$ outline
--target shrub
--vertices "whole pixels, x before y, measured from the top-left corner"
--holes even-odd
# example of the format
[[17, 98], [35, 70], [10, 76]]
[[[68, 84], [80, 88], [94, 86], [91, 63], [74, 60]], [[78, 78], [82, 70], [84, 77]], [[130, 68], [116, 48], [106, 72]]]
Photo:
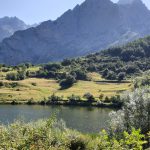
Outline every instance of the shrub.
[[82, 135], [77, 132], [69, 131], [71, 132], [67, 133], [67, 138], [68, 142], [67, 146], [68, 145], [67, 147], [71, 150], [86, 150], [87, 149], [87, 145], [88, 141], [86, 137]]
[[76, 81], [76, 80], [73, 76], [69, 75], [66, 77], [67, 78], [60, 81], [60, 85], [62, 89], [71, 87]]
[[110, 137], [108, 133], [104, 130], [98, 134], [94, 135], [96, 136], [91, 136], [87, 134], [83, 134], [76, 131], [74, 131], [67, 129], [63, 121], [59, 121], [52, 117], [52, 118], [45, 120], [39, 120], [35, 122], [25, 123], [22, 121], [15, 121], [14, 123], [7, 126], [1, 125], [0, 128], [1, 132], [0, 137], [1, 144], [0, 142], [0, 149], [8, 149], [6, 150], [13, 149], [20, 150], [29, 149], [40, 150], [38, 149], [47, 150], [101, 150], [113, 150], [111, 149], [117, 150], [115, 149], [122, 150], [127, 150], [131, 149], [136, 150], [141, 150], [143, 145], [143, 144], [147, 143], [144, 140], [144, 135], [140, 134], [140, 130], [136, 130], [133, 128], [130, 133], [123, 131], [123, 136], [118, 139], [118, 137], [114, 136], [115, 137]]
[[22, 80], [26, 79], [26, 72], [24, 71], [18, 71], [17, 74], [17, 80]]
[[28, 105], [32, 105], [36, 103], [35, 102], [33, 98], [32, 98], [28, 100], [27, 103]]
[[80, 69], [78, 69], [76, 70], [71, 72], [71, 76], [72, 74], [76, 79], [77, 80], [87, 80], [88, 78], [86, 72]]
[[125, 72], [120, 72], [118, 75], [118, 81], [120, 81], [120, 82], [125, 79], [125, 74], [126, 76]]
[[104, 100], [105, 103], [110, 103], [111, 101], [111, 100], [107, 95]]
[[106, 79], [111, 80], [116, 80], [117, 77], [115, 73], [116, 72], [110, 71], [107, 73]]
[[18, 80], [17, 73], [8, 73], [6, 76], [7, 81], [8, 80], [12, 80], [13, 81]]
[[12, 71], [12, 73], [8, 73], [6, 76], [6, 79], [9, 80], [16, 81], [20, 80], [24, 80], [26, 77], [26, 72], [24, 71], [18, 71], [17, 73], [13, 73]]
[[150, 85], [150, 71], [146, 72], [144, 72], [142, 76], [143, 77], [138, 77], [133, 81], [135, 89], [136, 88], [140, 88], [138, 87], [146, 86]]
[[87, 101], [92, 102], [95, 100], [94, 96], [90, 93], [85, 93], [83, 97], [84, 97]]
[[32, 84], [30, 85], [37, 86], [37, 83], [33, 82], [34, 83], [30, 83]]
[[73, 94], [72, 95], [68, 97], [68, 99], [70, 102], [74, 102], [82, 100], [81, 99], [81, 97], [79, 96], [77, 96]]
[[111, 124], [110, 125], [113, 133], [117, 132], [116, 131], [121, 133], [122, 131], [126, 131], [130, 133], [133, 127], [136, 129], [141, 129], [141, 131], [143, 134], [147, 134], [149, 130], [150, 122], [149, 123], [150, 113], [150, 98], [149, 96], [150, 88], [145, 88], [141, 89], [137, 89], [133, 92], [131, 93], [127, 93], [122, 99], [124, 103], [123, 105], [123, 109], [118, 111], [119, 112], [112, 112], [110, 115], [111, 120]]
[[4, 86], [5, 85], [4, 82], [0, 81], [0, 87]]
[[54, 71], [55, 72], [63, 67], [61, 65], [60, 63], [48, 63], [50, 64], [46, 64], [43, 66], [43, 70], [47, 71], [45, 70], [49, 71]]
[[51, 102], [56, 102], [61, 100], [62, 99], [54, 94], [53, 94], [48, 98], [48, 100], [49, 98], [48, 103]]
[[65, 59], [60, 63], [64, 66], [68, 66], [71, 65], [71, 60], [69, 59]]
[[104, 97], [104, 94], [102, 94], [99, 96], [99, 100], [102, 101]]

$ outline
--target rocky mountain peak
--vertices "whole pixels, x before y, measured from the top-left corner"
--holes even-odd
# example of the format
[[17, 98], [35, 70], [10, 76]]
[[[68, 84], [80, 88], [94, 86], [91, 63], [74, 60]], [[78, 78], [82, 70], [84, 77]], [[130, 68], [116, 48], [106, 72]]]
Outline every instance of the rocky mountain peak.
[[118, 3], [120, 5], [134, 4], [136, 3], [137, 4], [143, 4], [142, 0], [119, 0]]
[[4, 40], [0, 45], [0, 63], [12, 64], [16, 64], [24, 62], [40, 63], [44, 63], [50, 61], [58, 61], [67, 58], [75, 57], [84, 55], [102, 49], [112, 46], [125, 43], [134, 40], [135, 38], [142, 37], [146, 35], [150, 34], [150, 11], [146, 7], [141, 0], [121, 0], [116, 4], [109, 0], [85, 0], [81, 5], [77, 5], [73, 10], [69, 10], [56, 20], [54, 21], [47, 21], [42, 23], [38, 26], [24, 31], [17, 32], [12, 36]]

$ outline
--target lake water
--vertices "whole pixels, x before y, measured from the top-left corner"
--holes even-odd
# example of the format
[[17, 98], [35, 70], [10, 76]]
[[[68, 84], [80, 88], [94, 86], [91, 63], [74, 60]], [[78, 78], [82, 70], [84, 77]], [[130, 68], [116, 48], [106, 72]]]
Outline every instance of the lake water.
[[34, 121], [43, 118], [49, 118], [52, 114], [56, 114], [57, 118], [59, 119], [63, 119], [66, 123], [67, 127], [72, 128], [70, 129], [75, 129], [79, 131], [87, 133], [94, 132], [99, 132], [99, 131], [107, 126], [107, 122], [109, 118], [108, 114], [112, 111], [111, 109], [103, 108], [92, 108], [82, 107], [78, 107], [54, 106], [44, 106], [36, 105], [32, 106], [24, 105], [0, 105], [0, 122], [4, 124], [12, 123], [15, 119], [24, 119], [25, 122]]

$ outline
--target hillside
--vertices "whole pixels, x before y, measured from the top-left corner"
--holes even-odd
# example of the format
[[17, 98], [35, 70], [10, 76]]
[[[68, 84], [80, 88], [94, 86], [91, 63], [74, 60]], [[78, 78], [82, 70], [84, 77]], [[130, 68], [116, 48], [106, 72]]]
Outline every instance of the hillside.
[[102, 75], [103, 78], [110, 80], [119, 80], [119, 76], [122, 76], [123, 79], [127, 79], [136, 76], [140, 75], [141, 73], [146, 71], [150, 69], [150, 37], [145, 37], [147, 38], [142, 38], [135, 41], [127, 44], [123, 46], [110, 48], [99, 52], [88, 55], [84, 57], [80, 57], [75, 59], [66, 59], [64, 60], [60, 63], [50, 63], [42, 65], [42, 68], [37, 72], [37, 76], [42, 77], [54, 77], [59, 79], [64, 78], [67, 74], [74, 76], [78, 79], [89, 80], [85, 73], [92, 72], [96, 72]]
[[132, 90], [133, 86], [132, 80], [136, 77], [141, 75], [146, 71], [150, 70], [150, 37], [146, 37], [127, 44], [121, 47], [116, 47], [112, 48], [88, 55], [84, 57], [80, 57], [75, 59], [66, 59], [59, 63], [49, 63], [36, 66], [29, 63], [21, 64], [17, 66], [11, 66], [1, 65], [0, 84], [1, 88], [1, 92], [0, 97], [1, 101], [12, 102], [13, 100], [22, 101], [26, 102], [31, 99], [37, 101], [39, 101], [49, 97], [49, 96], [54, 94], [59, 97], [63, 96], [64, 101], [74, 94], [84, 99], [84, 94], [90, 93], [97, 101], [102, 94], [103, 100], [107, 99], [106, 101], [113, 96], [120, 95], [123, 91], [128, 90]]
[[25, 62], [30, 62], [34, 64], [45, 63], [52, 61], [59, 61], [65, 58], [70, 58], [78, 56], [82, 56], [111, 46], [125, 43], [133, 40], [140, 37], [150, 34], [150, 12], [142, 2], [141, 0], [133, 0], [128, 4], [120, 3], [116, 4], [108, 0], [87, 0], [80, 5], [77, 5], [73, 10], [69, 10], [56, 20], [54, 21], [49, 20], [40, 24], [39, 26], [22, 31], [17, 32], [9, 38], [4, 40], [0, 45], [0, 63], [14, 65]]
[[22, 21], [16, 17], [3, 17], [5, 18], [0, 18], [0, 42], [5, 38], [7, 38], [13, 35], [14, 33], [15, 32], [20, 30], [24, 30], [30, 27], [27, 25]]

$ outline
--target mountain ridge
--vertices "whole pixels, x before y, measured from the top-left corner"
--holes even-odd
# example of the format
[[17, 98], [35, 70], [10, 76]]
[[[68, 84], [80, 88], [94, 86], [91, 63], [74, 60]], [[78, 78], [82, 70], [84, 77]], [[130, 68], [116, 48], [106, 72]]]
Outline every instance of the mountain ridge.
[[30, 27], [30, 26], [25, 24], [23, 21], [16, 17], [10, 17], [4, 16], [6, 17], [0, 18], [0, 42], [5, 38], [7, 38], [14, 34], [14, 32], [18, 31], [19, 30], [24, 30]]
[[87, 0], [80, 5], [77, 5], [73, 10], [69, 10], [56, 20], [54, 21], [49, 20], [42, 23], [35, 28], [30, 28], [24, 31], [17, 32], [12, 36], [4, 40], [0, 45], [0, 63], [12, 64], [16, 64], [24, 62], [40, 63], [44, 63], [50, 61], [58, 61], [68, 57], [70, 58], [87, 54], [102, 49], [107, 48], [110, 46], [121, 44], [128, 42], [140, 37], [150, 34], [150, 20], [150, 11], [146, 8], [144, 4], [140, 5], [138, 3], [129, 5], [122, 5], [116, 4], [108, 0]]

